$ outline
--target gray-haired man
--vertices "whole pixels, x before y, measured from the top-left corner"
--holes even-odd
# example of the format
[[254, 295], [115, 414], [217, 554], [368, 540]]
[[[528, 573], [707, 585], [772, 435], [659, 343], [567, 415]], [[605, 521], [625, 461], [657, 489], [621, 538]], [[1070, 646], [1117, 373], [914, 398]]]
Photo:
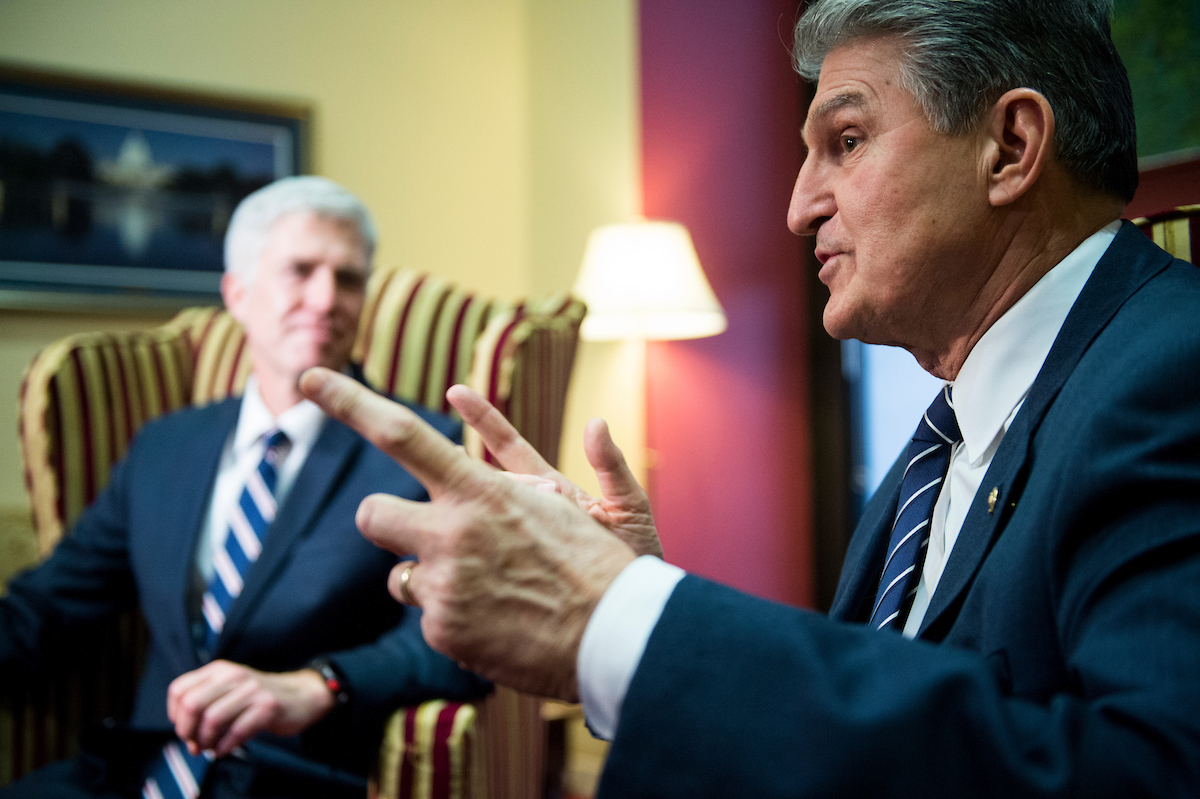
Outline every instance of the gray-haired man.
[[1200, 787], [1200, 271], [1158, 249], [1120, 216], [1137, 183], [1129, 84], [1109, 36], [1109, 4], [1096, 0], [816, 0], [797, 23], [797, 62], [803, 74], [819, 79], [803, 132], [808, 151], [793, 193], [788, 225], [798, 234], [814, 236], [821, 279], [831, 291], [823, 322], [832, 335], [901, 346], [947, 383], [869, 506], [851, 544], [830, 619], [761, 601], [681, 572], [657, 559], [648, 506], [601, 426], [588, 428], [588, 448], [605, 494], [594, 501], [544, 466], [479, 398], [457, 388], [451, 399], [510, 469], [539, 474], [569, 499], [496, 479], [443, 444], [401, 410], [326, 371], [304, 376], [304, 391], [407, 464], [435, 496], [429, 507], [372, 497], [360, 509], [359, 525], [373, 541], [421, 556], [393, 572], [393, 595], [424, 606], [423, 628], [430, 644], [500, 682], [582, 699], [592, 728], [614, 740], [599, 793], [611, 797], [786, 796], [1018, 797], [1195, 796]]
[[[45, 768], [1, 792], [6, 796], [144, 796], [298, 797], [362, 796], [384, 720], [391, 709], [433, 697], [477, 697], [487, 686], [426, 646], [418, 628], [419, 614], [394, 605], [382, 587], [395, 559], [361, 539], [354, 527], [355, 508], [366, 495], [386, 489], [420, 501], [426, 494], [411, 476], [349, 429], [299, 396], [298, 377], [314, 365], [351, 372], [350, 358], [376, 235], [368, 211], [352, 193], [321, 177], [279, 180], [244, 199], [230, 221], [222, 292], [229, 310], [244, 327], [254, 369], [243, 397], [171, 415], [144, 427], [106, 489], [44, 565], [14, 579], [0, 605], [0, 668], [8, 675], [70, 653], [72, 634], [107, 614], [138, 603], [152, 633], [150, 649], [129, 724], [99, 732], [87, 742], [82, 757]], [[442, 416], [424, 415], [442, 434], [457, 435], [457, 426]]]

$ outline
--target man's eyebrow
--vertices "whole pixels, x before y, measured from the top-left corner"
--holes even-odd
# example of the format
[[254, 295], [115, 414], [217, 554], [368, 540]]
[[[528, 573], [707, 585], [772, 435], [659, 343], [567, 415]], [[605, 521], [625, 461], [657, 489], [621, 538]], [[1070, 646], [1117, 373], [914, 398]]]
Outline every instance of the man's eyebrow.
[[[851, 90], [827, 98], [814, 108], [810, 109], [804, 129], [806, 130], [813, 121], [830, 115], [836, 111], [845, 108], [864, 108], [867, 104], [867, 99], [861, 91]], [[802, 138], [806, 138], [802, 129]]]

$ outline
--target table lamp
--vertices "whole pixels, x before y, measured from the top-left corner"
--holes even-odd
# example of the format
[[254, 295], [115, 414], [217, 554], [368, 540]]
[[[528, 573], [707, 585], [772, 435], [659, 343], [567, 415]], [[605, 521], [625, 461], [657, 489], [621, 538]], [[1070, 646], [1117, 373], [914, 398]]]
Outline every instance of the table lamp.
[[638, 219], [631, 222], [600, 227], [591, 233], [573, 293], [588, 304], [588, 313], [583, 322], [580, 334], [583, 339], [593, 341], [628, 339], [665, 340], [696, 338], [719, 334], [726, 329], [726, 316], [703, 272], [689, 233], [683, 225], [675, 222]]

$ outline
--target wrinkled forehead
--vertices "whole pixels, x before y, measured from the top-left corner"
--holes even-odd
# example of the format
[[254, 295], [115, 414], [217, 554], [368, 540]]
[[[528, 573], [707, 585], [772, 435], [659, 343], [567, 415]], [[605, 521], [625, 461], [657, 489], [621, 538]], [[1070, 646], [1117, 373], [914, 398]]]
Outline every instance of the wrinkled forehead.
[[332, 259], [339, 261], [343, 267], [364, 271], [370, 270], [370, 255], [365, 237], [354, 219], [311, 209], [298, 209], [280, 215], [268, 228], [263, 250], [301, 260]]
[[339, 236], [365, 247], [366, 239], [357, 222], [352, 217], [344, 216], [319, 209], [298, 208], [282, 213], [272, 221], [267, 230], [268, 236], [275, 236], [278, 231], [314, 225], [327, 229], [339, 231]]
[[826, 55], [805, 122], [803, 134], [807, 142], [813, 130], [820, 127], [843, 111], [854, 111], [866, 114], [881, 114], [893, 107], [908, 109], [916, 104], [916, 97], [904, 87], [901, 79], [902, 51], [894, 37], [875, 36], [854, 39], [835, 47]]
[[864, 111], [869, 108], [867, 96], [862, 90], [848, 87], [831, 93], [819, 100], [815, 98], [809, 109], [802, 136], [807, 142], [812, 134], [813, 129], [820, 127], [838, 112], [847, 109], [851, 110]]
[[286, 212], [278, 217], [269, 227], [267, 233], [269, 239], [287, 239], [295, 237], [297, 230], [305, 230], [313, 240], [336, 241], [350, 248], [361, 250], [365, 255], [367, 248], [367, 240], [355, 219], [319, 210], [301, 208]]

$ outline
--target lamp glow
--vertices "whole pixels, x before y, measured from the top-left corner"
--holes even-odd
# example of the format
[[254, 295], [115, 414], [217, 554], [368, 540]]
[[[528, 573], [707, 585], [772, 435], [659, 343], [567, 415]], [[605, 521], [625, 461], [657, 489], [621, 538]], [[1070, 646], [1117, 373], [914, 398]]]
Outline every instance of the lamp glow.
[[583, 321], [580, 334], [585, 340], [612, 340], [634, 338], [657, 340], [696, 338], [719, 334], [726, 329], [726, 317], [704, 274], [689, 233], [683, 225], [673, 222], [642, 220], [598, 228], [589, 236], [582, 267], [573, 291], [588, 304], [588, 313]]

